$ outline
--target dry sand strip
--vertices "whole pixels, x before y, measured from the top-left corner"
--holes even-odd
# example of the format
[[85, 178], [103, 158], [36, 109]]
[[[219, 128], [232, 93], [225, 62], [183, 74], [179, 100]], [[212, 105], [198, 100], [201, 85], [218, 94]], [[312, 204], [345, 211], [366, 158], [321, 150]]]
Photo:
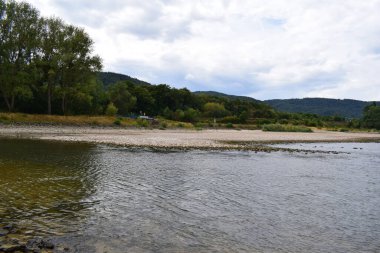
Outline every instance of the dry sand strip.
[[223, 148], [238, 149], [242, 147], [242, 143], [259, 143], [292, 142], [350, 142], [357, 141], [380, 142], [380, 133], [358, 133], [336, 132], [316, 130], [312, 133], [269, 132], [264, 132], [260, 130], [188, 130], [177, 129], [159, 130], [128, 129], [114, 128], [100, 128], [65, 126], [18, 126], [4, 125], [0, 127], [0, 136], [60, 141], [81, 142], [85, 142], [136, 147], [169, 148], [187, 148], [216, 149]]

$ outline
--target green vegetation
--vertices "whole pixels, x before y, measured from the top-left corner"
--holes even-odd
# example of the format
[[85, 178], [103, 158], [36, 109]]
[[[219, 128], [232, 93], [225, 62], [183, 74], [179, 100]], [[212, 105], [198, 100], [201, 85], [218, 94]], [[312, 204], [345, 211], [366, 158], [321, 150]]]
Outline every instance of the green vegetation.
[[[170, 127], [190, 128], [195, 125], [197, 129], [225, 127], [239, 129], [257, 129], [264, 125], [281, 124], [288, 130], [290, 125], [298, 126], [338, 129], [369, 128], [379, 128], [379, 110], [376, 105], [366, 106], [364, 120], [350, 120], [337, 116], [319, 116], [315, 114], [280, 112], [268, 105], [252, 98], [241, 96], [233, 96], [216, 92], [192, 92], [185, 88], [177, 89], [165, 84], [154, 85], [122, 74], [100, 72], [102, 67], [101, 59], [93, 54], [93, 41], [83, 29], [67, 24], [58, 18], [41, 18], [38, 11], [27, 3], [21, 2], [0, 0], [0, 112], [10, 112], [10, 115], [2, 114], [0, 122], [32, 122], [33, 118], [36, 123], [49, 121], [79, 124], [92, 122], [97, 125], [99, 120], [106, 125], [148, 127], [157, 124], [163, 129]], [[147, 115], [157, 118], [161, 118], [159, 122], [142, 119], [134, 120], [140, 115]], [[57, 115], [65, 115], [65, 118], [44, 117], [40, 114]], [[78, 120], [71, 119], [69, 115], [92, 115], [90, 116], [78, 116]], [[26, 115], [26, 121], [13, 111]], [[327, 103], [330, 109], [335, 108]], [[353, 110], [350, 106], [346, 110]]]
[[380, 130], [380, 106], [377, 106], [375, 102], [370, 105], [366, 106], [364, 109], [364, 116], [362, 122], [363, 126], [367, 128], [373, 128], [379, 130]]
[[114, 116], [116, 115], [118, 110], [115, 105], [111, 102], [112, 103], [109, 103], [106, 109], [105, 114], [108, 116]]
[[263, 131], [284, 132], [312, 132], [312, 130], [311, 129], [307, 127], [290, 125], [274, 124], [266, 124], [268, 125], [263, 125], [262, 128]]
[[371, 103], [367, 102], [349, 99], [339, 99], [317, 98], [304, 98], [302, 99], [280, 99], [266, 100], [265, 103], [269, 104], [279, 111], [295, 113], [304, 113], [315, 114], [323, 116], [332, 116], [339, 115], [346, 118], [361, 118], [363, 115], [363, 109]]
[[4, 104], [8, 111], [12, 112], [17, 110], [30, 112], [43, 111], [48, 114], [57, 113], [67, 114], [74, 110], [80, 113], [87, 111], [98, 111], [92, 100], [97, 100], [96, 93], [97, 85], [94, 73], [102, 69], [100, 57], [92, 55], [93, 42], [83, 29], [67, 24], [57, 18], [44, 18], [39, 16], [39, 12], [27, 3], [23, 2], [7, 1], [0, 0], [0, 38], [1, 42], [0, 53], [0, 89]]
[[195, 94], [200, 95], [207, 95], [217, 97], [225, 98], [231, 100], [238, 100], [250, 102], [260, 102], [260, 101], [255, 99], [251, 97], [242, 96], [230, 95], [218, 92], [212, 91], [196, 91]]
[[140, 80], [136, 78], [131, 77], [127, 75], [117, 73], [109, 72], [99, 72], [98, 74], [98, 78], [103, 84], [106, 87], [112, 84], [114, 84], [121, 81], [128, 81], [136, 85], [150, 85], [150, 83]]

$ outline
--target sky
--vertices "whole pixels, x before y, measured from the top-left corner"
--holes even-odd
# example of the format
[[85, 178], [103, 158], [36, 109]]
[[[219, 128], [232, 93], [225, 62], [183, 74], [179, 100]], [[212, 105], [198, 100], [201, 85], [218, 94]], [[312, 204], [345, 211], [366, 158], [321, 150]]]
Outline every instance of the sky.
[[212, 90], [231, 94], [248, 96], [260, 99], [317, 97], [338, 98], [347, 98], [371, 101], [380, 99], [380, 0], [170, 0], [26, 0], [40, 11], [42, 16], [53, 16], [60, 17], [68, 23], [84, 28], [94, 41], [94, 52], [103, 58], [104, 71], [123, 73], [156, 84], [164, 83], [179, 88], [186, 87], [193, 91], [200, 90]]

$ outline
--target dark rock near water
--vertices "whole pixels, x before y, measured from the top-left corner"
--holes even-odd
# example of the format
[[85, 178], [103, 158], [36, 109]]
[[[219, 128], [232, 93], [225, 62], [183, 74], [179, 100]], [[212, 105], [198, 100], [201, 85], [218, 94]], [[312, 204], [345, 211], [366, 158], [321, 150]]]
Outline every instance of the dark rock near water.
[[26, 250], [26, 246], [24, 245], [22, 245], [10, 243], [11, 244], [4, 244], [0, 246], [0, 252], [15, 252], [19, 251], [23, 252], [27, 252]]
[[15, 227], [11, 224], [9, 224], [5, 226], [4, 225], [3, 229], [10, 230], [11, 230]]
[[2, 229], [0, 227], [0, 237], [3, 236], [7, 235], [9, 232], [8, 230]]
[[41, 238], [30, 239], [26, 244], [20, 242], [16, 240], [7, 240], [3, 242], [5, 243], [0, 244], [0, 252], [13, 253], [19, 252], [32, 253], [39, 253], [43, 250], [51, 250], [55, 248], [55, 245], [49, 241]]
[[28, 249], [54, 249], [54, 244], [49, 241], [40, 238], [36, 238], [36, 239], [29, 240], [26, 245]]
[[5, 226], [4, 225], [1, 229], [0, 227], [0, 234], [1, 232], [2, 231], [6, 231], [6, 234], [14, 233], [18, 230], [17, 229], [14, 225], [10, 224], [9, 224]]

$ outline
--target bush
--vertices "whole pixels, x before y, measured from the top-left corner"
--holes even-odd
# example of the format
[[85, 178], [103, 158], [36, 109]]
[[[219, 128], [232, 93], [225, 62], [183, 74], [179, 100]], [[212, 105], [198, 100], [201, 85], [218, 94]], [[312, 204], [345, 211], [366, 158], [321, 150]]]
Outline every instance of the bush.
[[167, 123], [166, 122], [162, 122], [160, 125], [160, 129], [166, 129], [167, 127]]
[[109, 103], [106, 109], [105, 114], [108, 116], [114, 116], [116, 115], [118, 110], [116, 106], [111, 102], [112, 103]]
[[199, 111], [192, 108], [188, 108], [185, 112], [184, 110], [184, 115], [182, 119], [185, 121], [190, 122], [197, 122], [199, 119]]
[[113, 124], [116, 125], [120, 126], [122, 121], [122, 118], [117, 118], [114, 122]]
[[11, 118], [6, 115], [0, 115], [0, 122], [8, 122], [10, 119]]
[[289, 123], [287, 119], [280, 119], [279, 122], [281, 124], [288, 124]]
[[229, 114], [229, 111], [226, 110], [223, 104], [213, 102], [209, 102], [205, 104], [203, 110], [204, 110], [205, 116], [209, 117], [220, 118], [225, 116]]
[[179, 121], [184, 119], [185, 114], [183, 110], [179, 109], [178, 109], [174, 112], [173, 117], [173, 119]]
[[138, 126], [143, 127], [148, 127], [149, 126], [149, 122], [147, 120], [143, 119], [140, 119], [140, 118], [136, 120]]
[[233, 124], [229, 122], [229, 123], [226, 124], [226, 127], [229, 128], [234, 128]]
[[227, 116], [223, 118], [220, 121], [220, 122], [225, 123], [240, 123], [240, 118], [239, 118], [236, 116]]
[[284, 132], [312, 132], [312, 130], [311, 129], [307, 127], [290, 125], [272, 124], [267, 124], [262, 126], [262, 130], [265, 131]]

